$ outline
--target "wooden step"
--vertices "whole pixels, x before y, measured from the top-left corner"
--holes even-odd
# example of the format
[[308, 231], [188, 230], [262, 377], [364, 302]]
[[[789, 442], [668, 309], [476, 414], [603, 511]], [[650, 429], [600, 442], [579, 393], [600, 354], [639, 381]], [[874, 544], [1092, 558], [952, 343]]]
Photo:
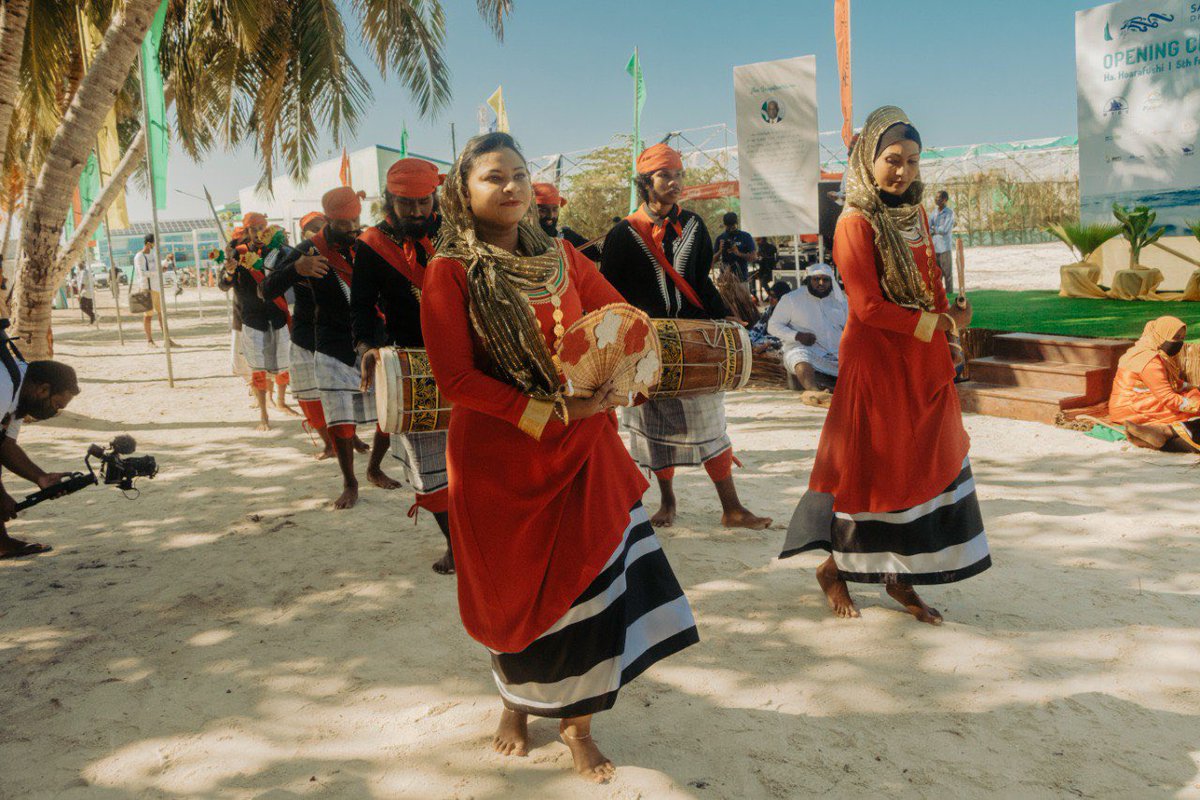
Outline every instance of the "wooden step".
[[1034, 388], [983, 383], [973, 380], [956, 385], [963, 411], [1022, 420], [1033, 421], [1053, 425], [1058, 414], [1065, 409], [1087, 405], [1086, 399], [1076, 393]]
[[1092, 402], [1098, 402], [1107, 396], [1111, 389], [1112, 373], [1107, 368], [1083, 364], [1052, 361], [1036, 361], [1005, 359], [996, 356], [970, 360], [970, 375], [972, 380], [989, 384], [1046, 389], [1085, 396]]
[[1128, 340], [1083, 338], [1053, 335], [1018, 333], [1006, 333], [995, 336], [992, 343], [994, 357], [1001, 360], [1046, 361], [1087, 365], [1115, 369], [1116, 362], [1133, 343]]

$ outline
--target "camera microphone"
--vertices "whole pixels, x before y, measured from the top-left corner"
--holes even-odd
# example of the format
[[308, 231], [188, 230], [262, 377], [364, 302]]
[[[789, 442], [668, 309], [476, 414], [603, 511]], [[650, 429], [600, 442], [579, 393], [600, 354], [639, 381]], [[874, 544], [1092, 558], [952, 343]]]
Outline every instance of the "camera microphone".
[[118, 455], [128, 455], [134, 453], [136, 449], [136, 443], [134, 438], [127, 434], [121, 434], [114, 437], [111, 441], [109, 447]]

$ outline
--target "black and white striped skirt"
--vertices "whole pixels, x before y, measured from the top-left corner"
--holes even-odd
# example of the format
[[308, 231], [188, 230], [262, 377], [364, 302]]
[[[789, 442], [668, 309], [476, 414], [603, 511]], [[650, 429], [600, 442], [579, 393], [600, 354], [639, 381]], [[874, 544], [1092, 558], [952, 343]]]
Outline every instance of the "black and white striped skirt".
[[360, 391], [361, 372], [360, 367], [360, 357], [356, 357], [356, 364], [351, 366], [332, 356], [318, 351], [314, 355], [314, 369], [327, 426], [343, 424], [362, 425], [374, 423], [376, 419], [376, 411], [374, 393]]
[[407, 480], [417, 494], [422, 495], [432, 494], [448, 487], [448, 472], [446, 456], [447, 431], [438, 431], [392, 435], [391, 440], [391, 454], [403, 467]]
[[289, 363], [290, 385], [290, 391], [297, 400], [314, 401], [320, 399], [315, 367], [315, 352], [305, 348], [292, 341], [290, 347]]
[[525, 649], [517, 653], [491, 653], [493, 673], [503, 701], [508, 708], [543, 717], [564, 718], [596, 713], [613, 707], [620, 689], [655, 663], [700, 641], [690, 606], [655, 535], [641, 502], [632, 509], [623, 538], [603, 569], [562, 618]]
[[791, 520], [780, 559], [814, 549], [830, 551], [843, 581], [866, 583], [900, 583], [918, 585], [948, 583], [965, 579], [986, 570], [991, 564], [988, 544], [975, 490], [975, 485], [968, 458], [959, 474], [945, 490], [925, 503], [899, 511], [846, 514], [833, 511], [833, 495], [809, 491], [802, 498]]
[[290, 349], [290, 336], [287, 327], [259, 330], [243, 325], [241, 332], [241, 347], [243, 355], [251, 370], [277, 374], [288, 370], [288, 357]]

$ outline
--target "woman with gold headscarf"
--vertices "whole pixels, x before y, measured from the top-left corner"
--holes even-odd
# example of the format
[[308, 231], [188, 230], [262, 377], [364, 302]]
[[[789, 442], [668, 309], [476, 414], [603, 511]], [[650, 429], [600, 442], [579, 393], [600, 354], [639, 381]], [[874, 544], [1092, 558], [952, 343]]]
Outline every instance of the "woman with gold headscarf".
[[953, 335], [970, 323], [970, 305], [950, 306], [935, 258], [919, 178], [921, 138], [902, 110], [889, 106], [875, 110], [868, 118], [847, 166], [846, 205], [835, 231], [833, 256], [844, 282], [851, 312], [840, 343], [838, 384], [822, 433], [809, 486], [792, 519], [781, 557], [819, 548], [832, 554], [817, 570], [818, 581], [837, 617], [859, 617], [846, 582], [884, 583], [889, 595], [920, 621], [939, 625], [943, 616], [920, 599], [913, 586], [962, 580], [989, 568], [990, 557], [968, 457], [969, 445], [954, 384], [955, 360], [962, 356]]
[[573, 322], [587, 312], [622, 300], [590, 261], [568, 243], [551, 240], [537, 223], [528, 167], [510, 135], [496, 132], [469, 140], [442, 188], [443, 227], [424, 280], [421, 329], [440, 392], [454, 404], [447, 445], [451, 536], [457, 571], [460, 614], [469, 634], [491, 650], [492, 669], [504, 707], [492, 746], [503, 755], [528, 754], [527, 715], [557, 718], [578, 772], [588, 780], [607, 781], [615, 769], [590, 737], [591, 716], [614, 705], [619, 689], [655, 662], [699, 641], [690, 607], [656, 539], [640, 499], [648, 484], [623, 446], [612, 409], [618, 399], [608, 385], [589, 398], [565, 397], [553, 347]]
[[1185, 383], [1179, 358], [1187, 331], [1187, 325], [1175, 317], [1165, 316], [1147, 323], [1142, 335], [1134, 345], [1119, 361], [1109, 405], [1109, 415], [1112, 422], [1123, 423], [1130, 443], [1150, 449], [1183, 452], [1200, 452], [1200, 390]]

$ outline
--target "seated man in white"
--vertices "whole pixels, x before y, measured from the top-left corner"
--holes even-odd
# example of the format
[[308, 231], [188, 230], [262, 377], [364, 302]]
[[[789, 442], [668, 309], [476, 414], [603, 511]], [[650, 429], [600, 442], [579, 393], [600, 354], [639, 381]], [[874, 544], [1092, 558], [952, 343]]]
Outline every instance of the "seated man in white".
[[838, 372], [838, 348], [848, 313], [848, 304], [844, 292], [835, 280], [831, 268], [824, 263], [808, 268], [806, 284], [784, 296], [778, 303], [768, 325], [768, 333], [783, 342], [783, 359], [788, 370], [794, 373], [803, 390], [828, 395], [835, 385]]

